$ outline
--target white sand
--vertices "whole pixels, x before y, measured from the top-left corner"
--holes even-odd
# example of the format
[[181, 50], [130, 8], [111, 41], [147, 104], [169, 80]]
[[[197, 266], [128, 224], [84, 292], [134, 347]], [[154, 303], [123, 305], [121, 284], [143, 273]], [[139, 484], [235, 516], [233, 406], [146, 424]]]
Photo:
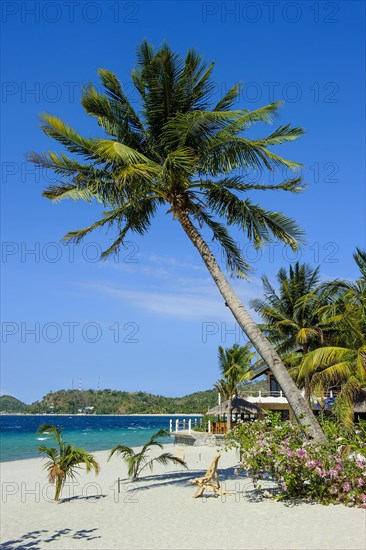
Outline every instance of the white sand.
[[[361, 550], [366, 549], [366, 511], [338, 506], [326, 506], [307, 504], [292, 505], [266, 500], [259, 501], [253, 498], [251, 482], [242, 477], [236, 478], [232, 471], [238, 461], [235, 452], [224, 453], [220, 461], [220, 478], [225, 481], [226, 490], [237, 490], [228, 497], [192, 499], [195, 488], [188, 480], [206, 470], [216, 452], [214, 448], [188, 447], [185, 451], [189, 469], [188, 473], [179, 467], [156, 467], [152, 475], [147, 471], [141, 481], [131, 484], [126, 479], [126, 469], [122, 460], [115, 456], [108, 464], [106, 451], [95, 453], [103, 469], [99, 476], [81, 474], [74, 488], [74, 498], [67, 500], [71, 485], [65, 486], [60, 503], [51, 502], [55, 489], [47, 484], [41, 458], [1, 463], [1, 548], [60, 549], [64, 548], [87, 549], [154, 549], [279, 549], [304, 550], [308, 549]], [[116, 484], [117, 477], [124, 478], [119, 496]]]

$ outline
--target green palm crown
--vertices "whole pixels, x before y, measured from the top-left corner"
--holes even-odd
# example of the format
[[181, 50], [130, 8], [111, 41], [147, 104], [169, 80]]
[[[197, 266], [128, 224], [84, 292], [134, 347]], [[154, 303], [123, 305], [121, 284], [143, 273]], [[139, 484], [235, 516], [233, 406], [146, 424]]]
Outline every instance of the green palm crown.
[[113, 226], [117, 230], [111, 246], [101, 254], [104, 259], [120, 249], [129, 231], [142, 235], [147, 231], [160, 206], [167, 205], [174, 218], [180, 219], [181, 212], [201, 227], [207, 228], [222, 247], [228, 268], [233, 275], [242, 276], [248, 267], [226, 225], [239, 227], [257, 247], [275, 237], [295, 249], [302, 234], [295, 222], [279, 212], [267, 211], [241, 195], [247, 191], [272, 189], [298, 192], [303, 189], [302, 179], [298, 175], [276, 184], [246, 183], [240, 174], [253, 170], [284, 168], [296, 171], [300, 165], [279, 156], [269, 149], [273, 146], [296, 140], [304, 131], [289, 124], [280, 126], [268, 135], [257, 139], [244, 138], [242, 133], [256, 123], [271, 123], [280, 106], [279, 101], [255, 110], [232, 109], [240, 94], [240, 86], [236, 83], [216, 105], [212, 101], [215, 85], [212, 79], [214, 63], [206, 64], [195, 51], [189, 50], [185, 59], [176, 54], [165, 44], [157, 51], [144, 41], [138, 51], [136, 68], [132, 70], [131, 77], [139, 99], [139, 109], [133, 107], [117, 77], [108, 70], [98, 70], [104, 92], [102, 94], [91, 84], [83, 91], [81, 102], [86, 112], [95, 119], [105, 133], [104, 137], [84, 137], [59, 118], [48, 114], [42, 114], [42, 128], [46, 135], [56, 140], [66, 149], [66, 153], [29, 153], [29, 160], [38, 166], [54, 171], [60, 178], [58, 185], [51, 185], [44, 192], [44, 196], [54, 201], [66, 198], [91, 201], [95, 199], [107, 209], [102, 218], [90, 226], [67, 234], [64, 239], [78, 242], [96, 228]]

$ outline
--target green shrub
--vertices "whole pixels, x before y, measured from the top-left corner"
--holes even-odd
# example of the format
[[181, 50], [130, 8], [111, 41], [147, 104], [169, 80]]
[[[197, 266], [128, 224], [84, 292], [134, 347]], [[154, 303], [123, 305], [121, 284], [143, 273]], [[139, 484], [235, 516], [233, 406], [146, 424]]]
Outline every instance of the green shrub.
[[305, 438], [301, 427], [288, 422], [281, 421], [278, 414], [270, 414], [263, 420], [241, 424], [227, 436], [228, 446], [240, 446], [241, 471], [251, 478], [255, 487], [261, 491], [260, 480], [268, 477], [276, 482], [280, 498], [298, 498], [316, 501], [324, 504], [335, 503], [343, 503], [349, 506], [366, 506], [366, 442], [361, 427], [361, 433], [341, 431], [339, 427], [328, 423], [323, 429], [332, 436], [328, 445], [316, 443]]

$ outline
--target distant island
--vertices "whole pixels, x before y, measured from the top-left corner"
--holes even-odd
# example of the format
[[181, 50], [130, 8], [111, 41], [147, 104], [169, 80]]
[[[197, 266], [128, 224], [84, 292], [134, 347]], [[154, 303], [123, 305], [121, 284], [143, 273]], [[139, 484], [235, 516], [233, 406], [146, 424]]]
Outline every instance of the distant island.
[[[50, 392], [40, 400], [28, 405], [10, 395], [0, 395], [0, 413], [47, 414], [136, 414], [181, 414], [205, 413], [210, 408], [217, 404], [218, 394], [216, 389], [196, 392], [182, 397], [167, 397], [160, 395], [155, 395], [141, 391], [135, 392], [129, 392], [109, 389], [99, 390], [87, 389], [89, 390], [61, 390]], [[246, 388], [255, 391], [263, 389], [263, 382], [246, 383]]]

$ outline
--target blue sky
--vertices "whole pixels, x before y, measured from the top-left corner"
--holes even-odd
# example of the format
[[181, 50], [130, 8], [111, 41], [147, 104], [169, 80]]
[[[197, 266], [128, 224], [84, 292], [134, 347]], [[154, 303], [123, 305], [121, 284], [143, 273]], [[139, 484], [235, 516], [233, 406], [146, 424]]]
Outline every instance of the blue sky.
[[214, 75], [218, 98], [235, 82], [242, 82], [243, 88], [238, 108], [254, 109], [279, 99], [284, 101], [277, 124], [289, 123], [306, 128], [306, 135], [295, 143], [276, 149], [281, 154], [302, 163], [308, 190], [299, 196], [267, 192], [250, 196], [264, 207], [282, 211], [297, 220], [306, 233], [307, 242], [297, 256], [277, 244], [256, 253], [239, 234], [234, 234], [255, 270], [250, 282], [233, 281], [234, 287], [244, 302], [261, 294], [260, 276], [265, 272], [272, 280], [279, 267], [297, 259], [321, 266], [322, 278], [353, 278], [358, 274], [351, 256], [356, 246], [365, 247], [365, 187], [364, 180], [365, 116], [364, 2], [68, 2], [2, 2], [2, 274], [2, 343], [1, 390], [30, 403], [52, 390], [82, 386], [146, 391], [168, 395], [180, 395], [209, 388], [218, 379], [217, 346], [245, 342], [197, 254], [179, 227], [163, 209], [145, 238], [130, 235], [128, 245], [115, 261], [100, 263], [95, 258], [113, 235], [94, 234], [80, 246], [68, 247], [59, 241], [66, 232], [87, 225], [99, 216], [102, 209], [94, 205], [66, 202], [55, 205], [40, 196], [51, 175], [41, 174], [25, 162], [24, 154], [29, 151], [60, 150], [39, 129], [38, 116], [42, 111], [55, 114], [89, 136], [99, 130], [83, 111], [79, 102], [82, 85], [96, 81], [96, 70], [101, 67], [114, 71], [130, 92], [129, 73], [135, 61], [136, 46], [145, 38], [157, 47], [166, 39], [174, 50], [184, 55], [192, 46], [208, 60], [217, 62]]

